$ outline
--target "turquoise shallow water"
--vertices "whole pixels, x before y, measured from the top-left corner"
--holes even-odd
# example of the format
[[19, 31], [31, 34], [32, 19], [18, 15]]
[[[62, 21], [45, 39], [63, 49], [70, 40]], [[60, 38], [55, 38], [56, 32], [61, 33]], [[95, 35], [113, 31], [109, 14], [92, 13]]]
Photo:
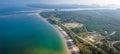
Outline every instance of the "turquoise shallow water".
[[24, 15], [20, 14], [21, 15], [17, 14], [19, 15], [13, 15], [9, 16], [5, 15], [2, 15], [2, 18], [0, 15], [0, 54], [65, 54], [64, 44], [63, 43], [58, 32], [56, 32], [56, 30], [50, 25], [38, 17], [36, 16], [30, 16], [23, 14]]

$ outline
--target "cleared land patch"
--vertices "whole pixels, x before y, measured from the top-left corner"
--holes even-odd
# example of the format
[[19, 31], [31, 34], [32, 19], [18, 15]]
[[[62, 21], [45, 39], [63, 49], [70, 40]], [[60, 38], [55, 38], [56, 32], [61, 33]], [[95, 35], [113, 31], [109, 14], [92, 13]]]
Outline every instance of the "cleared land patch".
[[65, 23], [64, 26], [70, 28], [79, 28], [83, 26], [83, 24], [77, 23], [73, 22], [75, 23]]

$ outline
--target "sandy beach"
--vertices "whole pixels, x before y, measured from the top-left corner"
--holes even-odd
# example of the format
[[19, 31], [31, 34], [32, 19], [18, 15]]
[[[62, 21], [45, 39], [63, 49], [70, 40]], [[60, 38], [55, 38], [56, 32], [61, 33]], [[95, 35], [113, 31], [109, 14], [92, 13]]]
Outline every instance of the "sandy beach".
[[56, 29], [56, 32], [57, 30], [60, 35], [62, 40], [63, 40], [64, 46], [67, 51], [67, 54], [79, 54], [79, 50], [77, 46], [73, 43], [73, 41], [70, 37], [69, 35], [68, 37], [68, 35], [62, 28], [57, 25], [50, 24], [47, 20], [47, 19], [42, 17], [39, 13], [35, 13], [36, 17], [37, 16], [49, 24], [55, 29]]
[[64, 41], [67, 48], [68, 53], [71, 54], [79, 54], [79, 52], [80, 52], [78, 47], [74, 44], [72, 39], [70, 37], [62, 28], [57, 25], [55, 25], [56, 30], [59, 32], [63, 40]]
[[47, 20], [47, 19], [42, 17], [39, 13], [36, 13], [34, 14], [43, 20], [47, 23], [49, 24], [59, 33], [64, 45], [64, 47], [67, 52], [67, 54], [71, 54], [71, 53], [67, 46], [66, 41], [63, 36], [63, 34], [59, 31], [58, 27], [55, 26], [57, 25], [50, 24]]

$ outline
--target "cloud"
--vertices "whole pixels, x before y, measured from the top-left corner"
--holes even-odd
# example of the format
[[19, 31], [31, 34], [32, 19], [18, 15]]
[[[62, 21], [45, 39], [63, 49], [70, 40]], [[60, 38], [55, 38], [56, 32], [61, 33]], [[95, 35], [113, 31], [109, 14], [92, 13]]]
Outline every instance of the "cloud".
[[120, 4], [120, 0], [0, 0], [0, 3], [14, 3], [18, 4], [16, 3], [20, 4], [23, 3], [21, 4], [34, 3], [42, 3], [55, 4], [94, 4], [92, 3], [97, 4], [105, 5], [108, 4]]

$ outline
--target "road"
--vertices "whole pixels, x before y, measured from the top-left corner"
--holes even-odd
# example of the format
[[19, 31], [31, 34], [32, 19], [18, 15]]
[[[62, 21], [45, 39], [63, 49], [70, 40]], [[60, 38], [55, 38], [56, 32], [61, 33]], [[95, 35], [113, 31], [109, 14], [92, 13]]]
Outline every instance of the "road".
[[111, 43], [110, 45], [111, 49], [112, 47], [117, 53], [118, 51], [113, 45], [116, 43], [120, 42], [120, 41], [115, 41]]

